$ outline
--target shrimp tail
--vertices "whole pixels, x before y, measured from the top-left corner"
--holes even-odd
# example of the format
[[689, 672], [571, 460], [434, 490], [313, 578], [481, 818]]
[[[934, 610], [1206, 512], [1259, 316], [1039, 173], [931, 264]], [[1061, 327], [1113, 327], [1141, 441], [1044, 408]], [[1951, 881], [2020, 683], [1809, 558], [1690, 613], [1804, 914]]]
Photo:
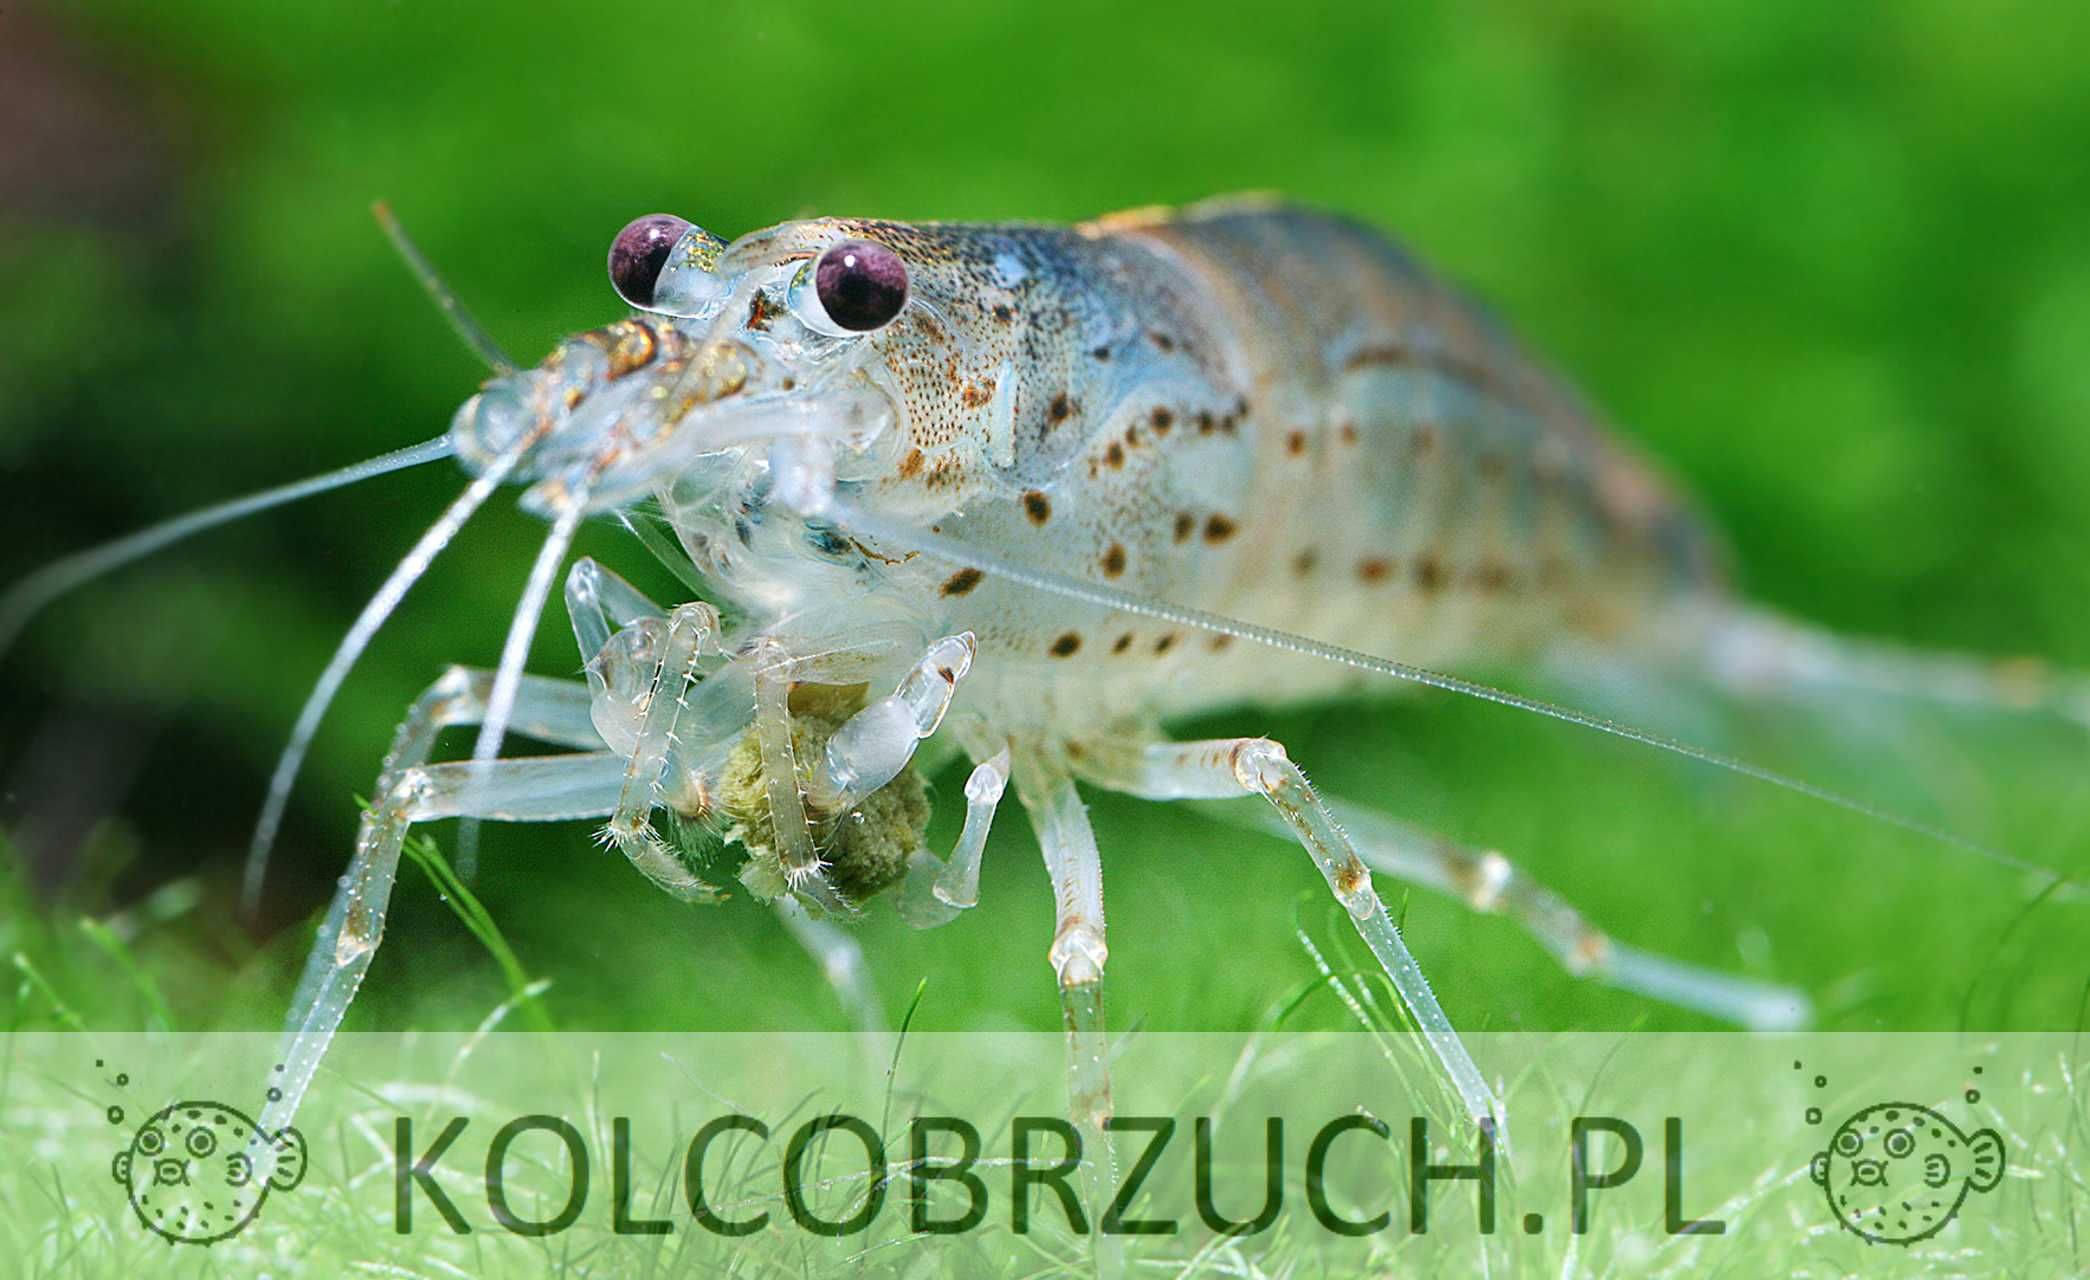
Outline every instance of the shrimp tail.
[[2000, 659], [1961, 652], [1919, 650], [1882, 641], [1833, 634], [1763, 610], [1737, 610], [1713, 628], [1703, 656], [1706, 673], [1718, 687], [1741, 697], [1786, 699], [1839, 693], [1977, 711], [2045, 714], [2090, 730], [2090, 676], [2026, 657]]

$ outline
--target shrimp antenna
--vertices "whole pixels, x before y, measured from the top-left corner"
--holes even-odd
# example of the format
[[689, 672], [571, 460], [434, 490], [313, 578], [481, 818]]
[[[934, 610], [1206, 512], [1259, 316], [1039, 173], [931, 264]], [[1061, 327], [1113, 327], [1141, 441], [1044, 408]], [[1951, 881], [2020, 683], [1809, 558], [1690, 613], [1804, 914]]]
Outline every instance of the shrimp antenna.
[[[587, 509], [587, 490], [577, 487], [568, 494], [566, 504], [560, 509], [532, 567], [514, 613], [494, 675], [471, 759], [475, 766], [484, 766], [497, 756], [509, 726], [529, 651], [559, 568], [572, 545]], [[476, 873], [477, 821], [468, 819], [460, 827], [456, 863], [458, 876], [469, 881]]]
[[464, 305], [431, 262], [409, 236], [386, 201], [377, 201], [370, 207], [374, 218], [424, 290], [442, 312], [456, 334], [497, 374], [514, 373], [518, 367]]
[[1269, 627], [1098, 585], [1062, 574], [1012, 562], [945, 534], [885, 520], [836, 500], [825, 514], [864, 535], [914, 548], [937, 559], [1072, 600], [1218, 634], [1541, 715], [1710, 765], [1822, 802], [2058, 884], [2074, 885], [2073, 878], [1939, 827], [1913, 819], [1792, 776], [1591, 713]]
[[543, 432], [529, 432], [482, 471], [423, 534], [363, 607], [309, 693], [276, 764], [250, 846], [243, 876], [242, 905], [250, 917], [258, 906], [270, 852], [278, 834], [295, 779], [325, 713], [357, 660], [412, 586], [468, 520], [517, 465]]
[[48, 605], [76, 588], [197, 533], [314, 495], [451, 455], [452, 446], [446, 435], [369, 459], [344, 468], [197, 510], [146, 528], [116, 540], [66, 556], [25, 577], [0, 596], [0, 656], [4, 656], [29, 622]]

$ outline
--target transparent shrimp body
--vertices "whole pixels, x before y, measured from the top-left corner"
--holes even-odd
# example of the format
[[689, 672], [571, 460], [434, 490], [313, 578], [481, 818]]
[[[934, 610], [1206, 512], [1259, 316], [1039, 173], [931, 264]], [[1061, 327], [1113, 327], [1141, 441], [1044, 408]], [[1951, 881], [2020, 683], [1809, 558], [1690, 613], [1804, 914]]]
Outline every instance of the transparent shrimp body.
[[[1309, 265], [1355, 233], [1341, 225], [1277, 212], [1075, 228], [922, 226], [831, 219], [786, 224], [727, 243], [679, 220], [643, 219], [619, 239], [610, 268], [634, 315], [567, 341], [537, 368], [499, 375], [457, 412], [451, 441], [476, 482], [526, 483], [525, 505], [553, 522], [497, 671], [446, 676], [401, 728], [294, 1014], [284, 1121], [376, 949], [405, 830], [431, 819], [604, 819], [602, 838], [667, 893], [704, 902], [725, 888], [655, 827], [658, 812], [702, 823], [749, 849], [738, 882], [779, 906], [863, 1019], [877, 1016], [852, 942], [828, 923], [888, 888], [912, 923], [938, 924], [977, 901], [979, 854], [1008, 783], [1031, 818], [1055, 892], [1057, 925], [1047, 948], [1074, 1041], [1073, 1110], [1095, 1126], [1109, 1113], [1100, 994], [1107, 961], [1100, 852], [1075, 788], [1081, 782], [1166, 799], [1259, 796], [1306, 850], [1382, 962], [1469, 1115], [1492, 1117], [1493, 1093], [1461, 1046], [1371, 885], [1372, 846], [1356, 843], [1278, 744], [1258, 739], [1172, 745], [1158, 731], [1165, 716], [1228, 702], [1321, 696], [1339, 685], [1323, 663], [1275, 664], [1189, 627], [980, 567], [998, 556], [1136, 598], [1333, 629], [1355, 613], [1371, 574], [1299, 586], [1306, 557], [1359, 558], [1358, 528], [1430, 536], [1411, 469], [1342, 468], [1333, 453], [1400, 426], [1410, 405], [1357, 361], [1416, 335], [1371, 327], [1436, 299], [1393, 255], [1357, 301], [1321, 300], [1349, 318], [1326, 333], [1272, 302], [1326, 282]], [[523, 676], [528, 637], [574, 525], [600, 511], [673, 536], [661, 549], [704, 598], [663, 607], [588, 560], [566, 575], [565, 602], [587, 670], [584, 685]], [[926, 805], [913, 758], [940, 731], [973, 760], [963, 830], [947, 859], [921, 847]], [[1507, 894], [1504, 874], [1468, 895], [1479, 906], [1530, 911], [1578, 969], [1631, 980], [1607, 941], [1542, 896]], [[1669, 994], [1751, 1017], [1798, 1002], [1679, 969], [1662, 969]], [[1451, 657], [1487, 620], [1437, 626], [1454, 601], [1424, 601], [1394, 641], [1429, 636]], [[1528, 446], [1545, 424], [1529, 405], [1473, 415], [1472, 429]], [[483, 725], [472, 761], [429, 763], [435, 728], [460, 721]], [[496, 758], [509, 728], [573, 749], [572, 755]], [[988, 558], [952, 561], [951, 544]]]
[[[359, 654], [430, 563], [501, 485], [550, 523], [493, 670], [447, 670], [400, 723], [294, 1007], [281, 1092], [260, 1124], [285, 1126], [378, 948], [402, 842], [413, 823], [459, 817], [462, 868], [476, 821], [589, 821], [653, 883], [687, 902], [715, 899], [730, 884], [655, 824], [664, 813], [747, 847], [737, 884], [774, 904], [863, 1026], [884, 1025], [865, 959], [840, 924], [881, 893], [914, 925], [940, 924], [977, 903], [987, 829], [1012, 784], [1054, 887], [1055, 930], [1040, 948], [1058, 978], [1071, 1047], [1071, 1109], [1098, 1131], [1110, 1108], [1101, 1012], [1107, 949], [1101, 855], [1076, 783], [1172, 802], [1261, 801], [1262, 824], [1299, 844], [1387, 974], [1459, 1107], [1485, 1122], [1495, 1102], [1378, 898], [1374, 871], [1513, 917], [1568, 970], [1752, 1027], [1788, 1026], [1806, 1017], [1805, 999], [1781, 986], [1699, 970], [1616, 942], [1495, 850], [1466, 847], [1319, 794], [1282, 745], [1260, 737], [1172, 743], [1162, 726], [1192, 712], [1348, 695], [1369, 675], [1480, 697], [1698, 759], [2032, 871], [2011, 857], [1775, 772], [1435, 669], [1588, 659], [1686, 674], [1748, 698], [1840, 690], [1989, 707], [2039, 708], [2090, 724], [2090, 682], [2059, 672], [1841, 640], [1744, 606], [1724, 590], [1719, 544], [1683, 501], [1478, 308], [1368, 229], [1291, 208], [1235, 203], [1119, 216], [1073, 228], [804, 220], [725, 241], [676, 217], [640, 218], [614, 241], [609, 273], [633, 312], [519, 370], [461, 310], [382, 208], [378, 217], [495, 377], [459, 409], [447, 437], [180, 518], [55, 563], [0, 595], [0, 651], [53, 598], [186, 535], [302, 496], [449, 455], [472, 477], [369, 600], [314, 686], [273, 777], [248, 866], [251, 901], [302, 755]], [[620, 518], [690, 587], [686, 601], [656, 603], [592, 560], [564, 572], [564, 602], [586, 674], [571, 681], [526, 675], [530, 645], [582, 520]], [[923, 848], [922, 753], [969, 756], [963, 829], [947, 857]], [[479, 725], [469, 760], [432, 761], [441, 728]], [[511, 730], [561, 750], [503, 759]]]

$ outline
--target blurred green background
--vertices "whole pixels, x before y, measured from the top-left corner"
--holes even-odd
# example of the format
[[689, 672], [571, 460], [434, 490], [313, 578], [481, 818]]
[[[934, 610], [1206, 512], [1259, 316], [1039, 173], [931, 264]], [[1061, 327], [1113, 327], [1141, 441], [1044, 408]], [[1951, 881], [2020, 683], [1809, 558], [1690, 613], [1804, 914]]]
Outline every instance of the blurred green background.
[[[1290, 7], [1236, 17], [1207, 5], [454, 5], [115, 0], [7, 7], [0, 32], [0, 580], [144, 522], [433, 435], [482, 376], [371, 225], [369, 202], [387, 198], [503, 343], [524, 359], [619, 313], [600, 266], [609, 236], [634, 214], [673, 209], [729, 236], [801, 213], [1069, 220], [1125, 206], [1266, 188], [1366, 217], [1480, 291], [1698, 493], [1731, 535], [1754, 594], [1850, 631], [2090, 665], [2090, 82], [2081, 69], [2090, 9], [2062, 3], [1565, 2]], [[0, 774], [18, 879], [0, 935], [43, 979], [0, 996], [17, 1026], [52, 1022], [55, 997], [89, 1023], [139, 1025], [158, 990], [180, 1026], [272, 1026], [398, 714], [445, 661], [491, 662], [541, 525], [491, 509], [417, 589], [339, 702], [301, 780], [259, 928], [235, 922], [236, 871], [269, 767], [304, 693], [357, 606], [460, 481], [433, 466], [219, 531], [55, 607], [0, 666]], [[2085, 991], [2080, 907], [2028, 902], [2026, 878], [1766, 788], [1487, 706], [1416, 700], [1220, 719], [1200, 731], [1276, 733], [1330, 789], [1511, 854], [1632, 943], [1809, 989], [1830, 1027], [2073, 1026]], [[487, 830], [481, 895], [562, 1024], [613, 1029], [840, 1026], [841, 1011], [773, 920], [744, 901], [692, 911], [656, 894], [574, 827]], [[1111, 924], [1113, 1021], [1166, 1029], [1254, 1026], [1314, 976], [1293, 929], [1334, 938], [1315, 874], [1296, 849], [1147, 806], [1098, 798]], [[2090, 748], [2069, 725], [1847, 705], [1740, 714], [1651, 693], [1646, 711], [1749, 755], [1854, 790], [2054, 866], [2090, 867]], [[859, 930], [889, 1005], [928, 980], [919, 1026], [1051, 1027], [1050, 892], [1022, 823], [1009, 814], [989, 851], [982, 907], [948, 929], [917, 936], [880, 907]], [[1697, 1026], [1690, 1016], [1567, 979], [1512, 926], [1421, 896], [1408, 905], [1411, 940], [1462, 1027]], [[471, 1025], [504, 994], [501, 972], [411, 869], [352, 1026]], [[582, 548], [665, 593], [665, 579], [615, 530], [592, 529]], [[556, 607], [535, 650], [539, 672], [577, 665]], [[77, 924], [110, 917], [122, 948], [96, 948]], [[1333, 1001], [1308, 1000], [1296, 1022], [1340, 1025]]]

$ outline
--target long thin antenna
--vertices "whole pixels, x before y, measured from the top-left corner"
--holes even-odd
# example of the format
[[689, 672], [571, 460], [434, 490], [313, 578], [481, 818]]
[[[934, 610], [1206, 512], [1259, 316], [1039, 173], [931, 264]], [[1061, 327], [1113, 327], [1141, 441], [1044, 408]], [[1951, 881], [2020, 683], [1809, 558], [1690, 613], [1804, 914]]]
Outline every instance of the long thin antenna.
[[243, 877], [242, 905], [250, 916], [258, 907], [267, 864], [298, 771], [325, 713], [359, 657], [406, 594], [467, 521], [517, 465], [537, 437], [533, 432], [497, 458], [459, 495], [420, 538], [371, 597], [337, 647], [306, 700], [272, 774], [264, 805], [252, 838]]
[[430, 261], [408, 235], [387, 202], [377, 201], [372, 204], [372, 215], [430, 298], [436, 304], [459, 337], [497, 374], [514, 373], [518, 367], [464, 305]]
[[[496, 758], [508, 729], [529, 651], [559, 568], [572, 545], [586, 510], [587, 492], [578, 490], [570, 493], [568, 504], [560, 511], [532, 567], [506, 637], [471, 758], [475, 765], [483, 765]], [[461, 827], [456, 868], [460, 877], [470, 879], [476, 872], [476, 823]]]
[[340, 469], [198, 510], [141, 530], [114, 541], [61, 558], [22, 579], [0, 596], [0, 657], [5, 654], [33, 618], [55, 600], [82, 585], [195, 534], [306, 497], [449, 456], [453, 449], [446, 435], [369, 459]]
[[1225, 635], [1373, 673], [1545, 716], [1739, 774], [2049, 880], [2073, 884], [2072, 878], [1963, 836], [1779, 772], [1595, 715], [1458, 677], [1221, 615], [1123, 592], [1062, 574], [1011, 562], [944, 534], [884, 519], [836, 501], [826, 513], [848, 528], [871, 537], [912, 548], [952, 564], [981, 571], [1041, 591], [1101, 607]]

